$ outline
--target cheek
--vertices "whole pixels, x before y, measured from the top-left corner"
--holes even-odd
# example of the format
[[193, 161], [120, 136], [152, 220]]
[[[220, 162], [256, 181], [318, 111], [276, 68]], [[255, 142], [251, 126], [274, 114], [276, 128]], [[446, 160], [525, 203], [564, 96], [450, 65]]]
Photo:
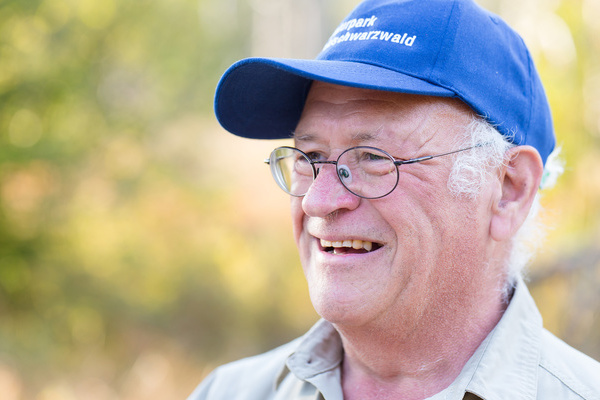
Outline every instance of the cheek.
[[419, 269], [437, 265], [435, 259], [444, 258], [449, 246], [458, 239], [463, 223], [464, 213], [457, 209], [445, 187], [440, 184], [434, 186], [428, 181], [412, 177], [401, 182], [406, 186], [399, 187], [393, 198], [390, 198], [390, 204], [380, 208], [382, 215], [396, 235], [396, 239], [400, 257], [404, 263], [420, 265]]
[[462, 205], [462, 201], [455, 198], [449, 191], [447, 185], [448, 175], [447, 171], [441, 168], [422, 169], [413, 174], [401, 174], [398, 191], [398, 201], [402, 203], [404, 212], [410, 214], [421, 229], [424, 224], [437, 230], [442, 229], [446, 226], [448, 222], [457, 216], [456, 205]]

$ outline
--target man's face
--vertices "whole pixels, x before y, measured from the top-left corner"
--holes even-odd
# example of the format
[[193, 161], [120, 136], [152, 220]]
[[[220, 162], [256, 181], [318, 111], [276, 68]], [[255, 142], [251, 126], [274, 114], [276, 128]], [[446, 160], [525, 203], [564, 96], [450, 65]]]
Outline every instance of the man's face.
[[[333, 323], [356, 325], [399, 318], [411, 325], [443, 310], [454, 313], [456, 308], [486, 294], [499, 278], [484, 267], [490, 244], [488, 238], [490, 201], [486, 190], [475, 200], [454, 197], [446, 188], [454, 156], [445, 156], [421, 163], [399, 166], [399, 186], [385, 198], [371, 200], [361, 199], [347, 191], [340, 182], [332, 165], [322, 165], [320, 174], [304, 197], [292, 199], [292, 213], [295, 238], [314, 307], [321, 316]], [[464, 104], [457, 100], [358, 89], [315, 82], [311, 89], [300, 121], [295, 133], [296, 146], [308, 154], [316, 152], [333, 161], [347, 148], [359, 145], [375, 146], [386, 151], [399, 160], [447, 152], [456, 148], [455, 144], [472, 118], [472, 112]], [[349, 240], [360, 249], [333, 246]]]

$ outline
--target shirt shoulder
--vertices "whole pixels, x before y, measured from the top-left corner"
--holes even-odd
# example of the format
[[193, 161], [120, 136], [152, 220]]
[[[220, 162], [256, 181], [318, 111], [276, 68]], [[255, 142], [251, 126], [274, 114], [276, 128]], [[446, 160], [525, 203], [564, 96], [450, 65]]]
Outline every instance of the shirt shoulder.
[[543, 328], [541, 337], [542, 341], [540, 360], [540, 373], [538, 383], [538, 398], [542, 399], [547, 398], [600, 400], [600, 365], [597, 361], [573, 348]]
[[187, 400], [202, 400], [206, 399], [215, 400], [227, 399], [252, 400], [264, 400], [272, 398], [274, 394], [275, 382], [285, 366], [286, 360], [296, 349], [300, 339], [298, 339], [265, 353], [226, 364], [217, 368], [202, 382], [190, 396]]

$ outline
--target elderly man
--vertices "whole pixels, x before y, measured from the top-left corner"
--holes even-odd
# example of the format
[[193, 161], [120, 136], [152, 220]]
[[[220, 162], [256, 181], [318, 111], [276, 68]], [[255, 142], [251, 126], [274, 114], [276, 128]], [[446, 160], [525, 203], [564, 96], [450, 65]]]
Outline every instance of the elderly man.
[[305, 336], [270, 352], [216, 369], [189, 399], [600, 399], [600, 365], [543, 330], [541, 318], [519, 273], [526, 260], [523, 245], [546, 165], [550, 172], [555, 142], [550, 112], [541, 83], [523, 41], [500, 18], [479, 8], [471, 0], [368, 0], [360, 4], [335, 31], [316, 60], [248, 59], [235, 64], [226, 72], [217, 89], [215, 109], [222, 126], [236, 135], [254, 138], [294, 138], [294, 147], [275, 148], [268, 161], [276, 183], [290, 195], [295, 237], [313, 305], [322, 319]]

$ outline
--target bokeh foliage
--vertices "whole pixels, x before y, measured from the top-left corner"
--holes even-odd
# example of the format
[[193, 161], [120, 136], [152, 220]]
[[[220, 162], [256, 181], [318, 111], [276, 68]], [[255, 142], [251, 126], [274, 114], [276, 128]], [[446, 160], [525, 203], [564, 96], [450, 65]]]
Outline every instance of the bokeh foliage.
[[[212, 95], [220, 75], [231, 62], [249, 55], [312, 56], [308, 54], [278, 54], [276, 49], [261, 49], [256, 27], [284, 12], [277, 4], [309, 4], [321, 10], [320, 17], [294, 22], [300, 36], [309, 30], [322, 30], [321, 44], [336, 22], [353, 6], [353, 1], [176, 0], [0, 0], [0, 391], [2, 399], [123, 399], [184, 398], [214, 365], [273, 347], [303, 332], [316, 318], [309, 303], [291, 237], [286, 198], [274, 187], [261, 161], [275, 145], [225, 136], [212, 117]], [[600, 14], [597, 0], [491, 1], [482, 2], [522, 31], [535, 56], [554, 111], [558, 135], [569, 168], [555, 190], [546, 195], [547, 221], [554, 229], [531, 273], [533, 292], [552, 331], [596, 357], [600, 356], [599, 254], [600, 146], [600, 32], [592, 16]]]

